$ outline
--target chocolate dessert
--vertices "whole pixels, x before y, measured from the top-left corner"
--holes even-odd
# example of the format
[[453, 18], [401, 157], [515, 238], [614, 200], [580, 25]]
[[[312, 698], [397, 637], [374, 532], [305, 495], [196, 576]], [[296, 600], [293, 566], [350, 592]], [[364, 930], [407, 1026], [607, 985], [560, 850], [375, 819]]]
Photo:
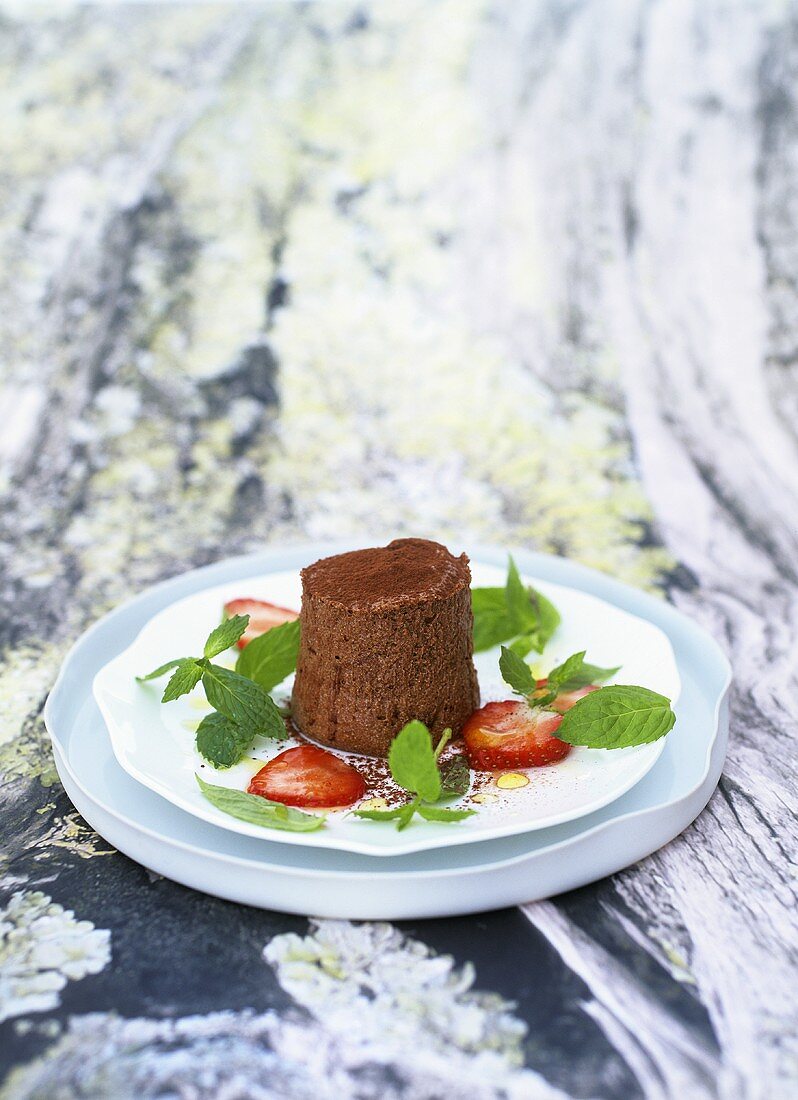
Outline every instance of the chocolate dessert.
[[443, 545], [422, 539], [410, 538], [392, 541], [388, 546], [350, 552], [323, 559], [302, 570], [301, 642], [292, 699], [293, 719], [300, 730], [315, 740], [337, 748], [384, 757], [394, 737], [410, 719], [421, 719], [435, 735], [450, 726], [456, 735], [479, 703], [478, 683], [472, 660], [473, 644], [468, 556], [453, 557]]

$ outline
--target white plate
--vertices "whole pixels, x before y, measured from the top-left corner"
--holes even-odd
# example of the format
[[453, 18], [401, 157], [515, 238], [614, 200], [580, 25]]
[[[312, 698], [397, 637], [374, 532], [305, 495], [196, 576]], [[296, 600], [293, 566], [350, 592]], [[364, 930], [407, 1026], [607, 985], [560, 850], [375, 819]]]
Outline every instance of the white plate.
[[[301, 594], [298, 568], [208, 587], [168, 606], [148, 621], [132, 644], [100, 670], [94, 680], [94, 694], [108, 728], [116, 758], [128, 774], [180, 808], [226, 830], [288, 844], [339, 849], [369, 855], [400, 855], [427, 849], [488, 840], [546, 828], [588, 815], [622, 796], [651, 769], [664, 748], [665, 740], [631, 749], [608, 751], [577, 748], [559, 765], [529, 770], [528, 786], [504, 792], [493, 783], [481, 794], [494, 800], [480, 803], [476, 816], [452, 825], [415, 820], [403, 833], [390, 824], [360, 821], [345, 810], [329, 814], [325, 829], [310, 834], [281, 832], [241, 822], [220, 812], [202, 797], [194, 777], [197, 772], [210, 782], [243, 790], [261, 764], [287, 746], [259, 739], [250, 759], [227, 771], [214, 771], [194, 752], [194, 728], [207, 709], [200, 686], [193, 695], [165, 705], [159, 703], [163, 683], [140, 685], [134, 678], [173, 658], [198, 653], [208, 632], [218, 622], [224, 601], [239, 596], [251, 596], [298, 608]], [[585, 592], [524, 575], [558, 605], [563, 621], [547, 650], [545, 660], [551, 666], [575, 650], [586, 648], [591, 662], [607, 666], [622, 665], [619, 682], [642, 684], [677, 701], [681, 682], [669, 640], [657, 626]], [[476, 661], [483, 701], [509, 697], [498, 673], [498, 650], [479, 655]], [[474, 585], [501, 585], [504, 579], [504, 568], [472, 560]], [[355, 762], [356, 756], [338, 754]]]

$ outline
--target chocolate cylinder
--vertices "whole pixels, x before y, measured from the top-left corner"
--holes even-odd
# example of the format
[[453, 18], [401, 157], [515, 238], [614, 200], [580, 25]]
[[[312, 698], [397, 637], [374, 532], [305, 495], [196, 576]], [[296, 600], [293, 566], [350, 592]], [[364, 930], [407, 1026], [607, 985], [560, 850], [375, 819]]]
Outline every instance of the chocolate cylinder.
[[292, 700], [293, 721], [305, 735], [326, 745], [375, 756], [386, 756], [392, 739], [409, 720], [420, 719], [437, 735], [449, 726], [456, 734], [479, 703], [479, 690], [473, 662], [473, 622], [470, 594], [470, 571], [466, 554], [456, 558], [439, 543], [412, 538], [396, 540], [384, 547], [361, 550], [322, 559], [302, 571], [301, 641]]

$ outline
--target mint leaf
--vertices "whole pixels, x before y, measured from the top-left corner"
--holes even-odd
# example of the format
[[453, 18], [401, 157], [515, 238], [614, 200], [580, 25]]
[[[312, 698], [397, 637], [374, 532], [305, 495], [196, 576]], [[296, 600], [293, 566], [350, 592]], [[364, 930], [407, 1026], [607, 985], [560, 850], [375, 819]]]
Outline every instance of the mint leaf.
[[253, 731], [242, 729], [220, 712], [213, 712], [202, 719], [196, 731], [196, 745], [198, 752], [216, 768], [229, 768], [238, 762], [252, 743], [254, 736]]
[[417, 799], [412, 802], [403, 806], [387, 810], [373, 810], [355, 811], [355, 816], [370, 820], [383, 821], [396, 820], [398, 824], [396, 828], [400, 831], [407, 827], [416, 812], [426, 820], [440, 822], [457, 822], [474, 815], [476, 811], [469, 809], [460, 810], [444, 808], [426, 804]]
[[471, 771], [465, 755], [459, 752], [443, 765], [440, 770], [441, 774], [442, 797], [464, 796], [469, 790], [471, 782]]
[[574, 690], [578, 688], [594, 684], [599, 684], [615, 675], [622, 666], [618, 666], [611, 668], [604, 668], [584, 662], [578, 674], [572, 676], [565, 682], [560, 685], [562, 690]]
[[240, 820], [265, 827], [297, 832], [315, 831], [324, 825], [324, 817], [305, 813], [282, 804], [240, 791], [205, 783], [200, 776], [194, 775], [205, 798], [221, 811]]
[[534, 692], [538, 687], [529, 667], [523, 659], [510, 649], [502, 646], [499, 666], [504, 681], [510, 685], [516, 693], [526, 696]]
[[243, 634], [249, 622], [249, 615], [235, 615], [219, 624], [209, 635], [204, 647], [204, 656], [209, 659], [221, 654], [235, 644]]
[[598, 748], [615, 749], [653, 742], [666, 735], [675, 723], [675, 715], [667, 698], [646, 688], [637, 686], [609, 685], [587, 695], [566, 712], [555, 736], [571, 744]]
[[[435, 808], [427, 805], [438, 800], [442, 794], [449, 796], [465, 792], [470, 784], [470, 771], [465, 763], [466, 776], [463, 791], [451, 789], [444, 790], [437, 762], [437, 754], [445, 745], [451, 735], [451, 730], [445, 730], [439, 741], [437, 750], [433, 750], [432, 739], [428, 729], [422, 722], [415, 720], [406, 724], [392, 742], [388, 759], [392, 776], [396, 783], [415, 796], [407, 805], [381, 810], [369, 810], [355, 811], [356, 816], [369, 820], [381, 821], [396, 820], [398, 830], [405, 829], [417, 811], [425, 817], [427, 811]], [[446, 820], [457, 821], [469, 815], [472, 811], [453, 811], [451, 815], [436, 817], [430, 816], [429, 820]]]
[[571, 691], [606, 680], [618, 672], [621, 666], [610, 668], [603, 668], [584, 661], [585, 651], [571, 655], [565, 662], [551, 670], [548, 676], [549, 685], [556, 686], [559, 691]]
[[537, 628], [535, 634], [535, 649], [541, 654], [560, 624], [561, 616], [553, 603], [539, 591], [530, 586], [527, 590], [532, 604], [535, 609], [537, 617]]
[[584, 666], [584, 659], [586, 651], [581, 651], [571, 655], [563, 662], [550, 671], [547, 678], [549, 685], [560, 687], [566, 683], [570, 683], [573, 679], [578, 678]]
[[472, 588], [472, 608], [474, 620], [474, 651], [480, 652], [516, 638], [509, 647], [523, 658], [533, 649], [541, 653], [560, 623], [560, 616], [555, 606], [541, 593], [523, 582], [514, 561], [510, 555], [507, 578], [504, 588]]
[[440, 822], [454, 822], [463, 820], [474, 815], [476, 811], [469, 809], [450, 809], [422, 804], [417, 807], [417, 812], [426, 820]]
[[439, 798], [441, 789], [440, 777], [429, 731], [422, 722], [414, 720], [405, 725], [390, 745], [388, 760], [391, 773], [398, 785], [428, 801], [434, 802]]
[[419, 808], [420, 799], [416, 798], [407, 805], [400, 807], [397, 817], [397, 831], [402, 831], [408, 826], [414, 814]]
[[354, 811], [354, 816], [370, 820], [381, 821], [393, 820], [403, 816], [402, 811], [406, 808], [404, 806], [383, 810], [360, 810]]
[[474, 652], [481, 652], [513, 637], [515, 631], [507, 606], [504, 589], [500, 588], [476, 588], [471, 590], [473, 618], [474, 616]]
[[287, 736], [285, 724], [273, 700], [259, 685], [233, 671], [205, 662], [202, 669], [202, 680], [208, 702], [235, 724], [255, 734], [281, 739]]
[[513, 635], [536, 631], [540, 625], [537, 610], [533, 605], [530, 596], [530, 592], [522, 581], [512, 556], [510, 555], [507, 580], [505, 587], [505, 599], [513, 629]]
[[300, 638], [300, 621], [296, 620], [287, 622], [272, 628], [252, 641], [241, 651], [236, 664], [236, 672], [260, 685], [265, 691], [270, 691], [295, 670], [298, 655]]
[[184, 659], [175, 659], [160, 666], [153, 671], [143, 676], [137, 676], [136, 679], [139, 682], [144, 682], [159, 678], [172, 669], [180, 665]]
[[520, 635], [520, 636], [510, 643], [508, 647], [512, 652], [523, 658], [527, 656], [534, 647], [538, 637], [528, 634]]
[[192, 657], [180, 661], [167, 684], [162, 696], [162, 702], [172, 701], [193, 690], [201, 678], [203, 673], [202, 667]]
[[397, 830], [400, 831], [406, 828], [419, 806], [419, 799], [417, 798], [409, 803], [384, 810], [367, 810], [355, 811], [355, 816], [368, 820], [381, 821], [395, 820], [397, 824]]

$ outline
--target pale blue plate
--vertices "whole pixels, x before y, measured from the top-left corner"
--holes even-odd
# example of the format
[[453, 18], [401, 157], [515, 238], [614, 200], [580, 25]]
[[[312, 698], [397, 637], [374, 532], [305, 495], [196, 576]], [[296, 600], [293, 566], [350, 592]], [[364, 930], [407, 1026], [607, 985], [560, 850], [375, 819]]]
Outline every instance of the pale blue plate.
[[[118, 765], [90, 688], [95, 675], [104, 664], [127, 647], [152, 615], [177, 599], [208, 586], [304, 564], [319, 557], [364, 545], [353, 542], [282, 547], [204, 567], [153, 587], [97, 622], [70, 651], [44, 710], [61, 780], [80, 813], [109, 841], [137, 861], [180, 882], [215, 895], [268, 908], [357, 919], [419, 918], [482, 910], [529, 901], [579, 886], [629, 865], [671, 840], [699, 814], [718, 782], [726, 750], [731, 669], [720, 648], [707, 633], [668, 604], [585, 567], [561, 559], [513, 549], [519, 568], [535, 576], [586, 591], [658, 625], [670, 637], [683, 687], [676, 708], [677, 722], [654, 769], [620, 799], [588, 816], [533, 833], [385, 858], [325, 849], [303, 848], [235, 834], [188, 815], [129, 777]], [[508, 549], [468, 547], [472, 559], [503, 566]]]

